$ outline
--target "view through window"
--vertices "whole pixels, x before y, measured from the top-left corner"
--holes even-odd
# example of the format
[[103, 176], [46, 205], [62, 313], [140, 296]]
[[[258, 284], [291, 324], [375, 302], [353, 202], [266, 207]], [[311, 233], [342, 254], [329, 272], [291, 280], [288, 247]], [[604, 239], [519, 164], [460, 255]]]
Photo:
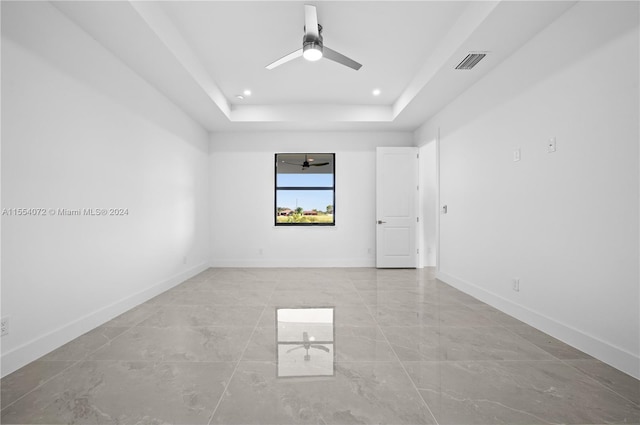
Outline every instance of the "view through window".
[[335, 153], [277, 153], [275, 157], [275, 225], [335, 225]]

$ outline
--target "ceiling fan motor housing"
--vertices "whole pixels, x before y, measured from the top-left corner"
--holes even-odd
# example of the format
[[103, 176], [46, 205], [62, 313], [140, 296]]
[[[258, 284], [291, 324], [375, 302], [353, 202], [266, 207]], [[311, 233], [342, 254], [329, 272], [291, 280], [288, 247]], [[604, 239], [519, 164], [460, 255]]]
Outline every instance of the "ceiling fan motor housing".
[[314, 49], [322, 51], [323, 43], [322, 30], [322, 26], [318, 23], [318, 38], [312, 34], [307, 34], [305, 26], [305, 33], [303, 37], [303, 52], [309, 49]]

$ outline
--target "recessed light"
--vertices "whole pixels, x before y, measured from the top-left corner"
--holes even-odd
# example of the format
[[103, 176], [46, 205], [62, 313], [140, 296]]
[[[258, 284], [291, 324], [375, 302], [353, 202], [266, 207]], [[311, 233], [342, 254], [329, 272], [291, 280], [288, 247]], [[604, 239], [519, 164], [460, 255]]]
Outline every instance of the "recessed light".
[[251, 96], [252, 93], [251, 90], [247, 89], [246, 88], [243, 92], [244, 96]]
[[240, 95], [236, 95], [235, 97], [240, 100], [244, 100], [244, 96]]
[[372, 92], [372, 94], [375, 96], [379, 96], [381, 94], [381, 90], [376, 88], [376, 90], [375, 88]]

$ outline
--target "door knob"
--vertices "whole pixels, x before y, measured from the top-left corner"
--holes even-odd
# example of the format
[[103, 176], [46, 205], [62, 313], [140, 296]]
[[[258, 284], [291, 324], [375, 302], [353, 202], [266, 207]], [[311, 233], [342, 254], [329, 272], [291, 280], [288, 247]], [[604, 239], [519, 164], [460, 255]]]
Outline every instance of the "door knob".
[[377, 224], [382, 224], [387, 222], [380, 220], [379, 220], [378, 219]]

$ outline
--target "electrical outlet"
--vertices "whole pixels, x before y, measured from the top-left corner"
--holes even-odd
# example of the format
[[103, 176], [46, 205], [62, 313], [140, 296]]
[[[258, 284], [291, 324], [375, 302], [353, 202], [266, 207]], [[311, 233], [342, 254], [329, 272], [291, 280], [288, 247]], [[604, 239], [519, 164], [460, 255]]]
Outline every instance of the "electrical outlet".
[[1, 335], [0, 336], [4, 336], [8, 334], [9, 332], [9, 316], [5, 316], [7, 317], [3, 317], [0, 322], [1, 331]]
[[521, 160], [521, 152], [519, 148], [515, 149], [514, 148], [513, 155], [513, 161], [516, 162]]
[[512, 289], [517, 292], [521, 291], [520, 290], [520, 279], [518, 278], [514, 278], [512, 282]]
[[547, 152], [550, 153], [556, 152], [556, 137], [551, 137], [553, 138], [550, 138], [547, 144]]

